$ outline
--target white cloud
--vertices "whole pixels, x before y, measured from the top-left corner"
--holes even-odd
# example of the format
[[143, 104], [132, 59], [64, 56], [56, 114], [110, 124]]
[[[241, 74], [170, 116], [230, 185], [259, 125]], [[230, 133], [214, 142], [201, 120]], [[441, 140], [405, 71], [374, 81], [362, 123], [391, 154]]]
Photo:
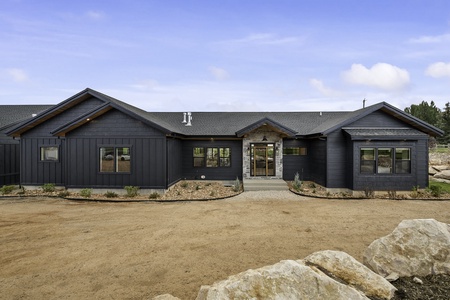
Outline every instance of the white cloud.
[[6, 72], [10, 79], [11, 79], [15, 82], [19, 83], [27, 81], [29, 79], [27, 74], [24, 70], [16, 68], [9, 68], [11, 69], [7, 69]]
[[330, 97], [338, 96], [340, 93], [337, 91], [325, 86], [323, 82], [320, 80], [313, 78], [309, 80], [310, 86], [311, 86], [321, 93], [322, 95]]
[[100, 20], [104, 18], [104, 14], [102, 12], [94, 11], [89, 11], [85, 14], [89, 19], [94, 20]]
[[229, 73], [225, 70], [224, 69], [213, 66], [209, 67], [209, 69], [210, 73], [214, 76], [215, 79], [220, 80], [225, 80], [229, 78], [230, 77]]
[[450, 77], [450, 63], [439, 62], [429, 65], [425, 72], [426, 75], [436, 78], [445, 77]]
[[391, 91], [400, 90], [406, 87], [410, 83], [410, 79], [408, 71], [387, 63], [377, 63], [369, 69], [360, 64], [353, 64], [350, 70], [344, 71], [342, 74], [342, 78], [347, 82], [351, 84], [368, 86], [384, 90]]
[[440, 43], [450, 41], [450, 34], [441, 34], [443, 35], [429, 36], [422, 36], [417, 38], [413, 38], [409, 40], [412, 43], [424, 44], [435, 43]]
[[135, 84], [132, 84], [131, 87], [134, 88], [141, 90], [152, 90], [156, 89], [159, 85], [159, 84], [156, 80], [150, 79], [146, 79], [148, 80], [143, 80]]

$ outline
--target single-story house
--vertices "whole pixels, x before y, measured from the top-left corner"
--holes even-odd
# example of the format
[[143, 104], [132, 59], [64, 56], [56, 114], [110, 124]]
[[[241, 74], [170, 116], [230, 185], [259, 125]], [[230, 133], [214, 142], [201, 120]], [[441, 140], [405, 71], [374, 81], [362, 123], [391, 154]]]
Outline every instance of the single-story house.
[[4, 185], [19, 184], [20, 180], [19, 175], [20, 171], [19, 166], [19, 160], [20, 148], [18, 139], [13, 139], [4, 133], [8, 131], [13, 127], [16, 126], [25, 120], [31, 118], [41, 112], [51, 107], [51, 105], [0, 105], [0, 187]]
[[88, 88], [67, 99], [8, 131], [8, 135], [20, 140], [20, 183], [26, 186], [41, 185], [51, 183], [68, 188], [122, 188], [126, 186], [138, 186], [142, 189], [165, 189], [182, 179], [228, 180], [254, 178], [276, 178], [292, 181], [296, 173], [303, 180], [311, 180], [330, 189], [371, 190], [411, 190], [413, 186], [428, 187], [428, 137], [442, 135], [443, 131], [384, 102], [354, 111], [323, 112], [148, 112]]

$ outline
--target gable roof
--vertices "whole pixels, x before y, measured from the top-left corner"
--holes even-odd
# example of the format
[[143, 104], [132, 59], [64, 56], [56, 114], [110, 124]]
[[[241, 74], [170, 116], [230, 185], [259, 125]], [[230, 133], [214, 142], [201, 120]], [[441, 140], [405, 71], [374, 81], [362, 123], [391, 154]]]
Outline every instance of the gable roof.
[[38, 114], [43, 111], [51, 107], [53, 105], [0, 105], [0, 131], [4, 130], [28, 119], [32, 118], [34, 114]]
[[53, 117], [91, 97], [95, 97], [104, 103], [55, 129], [51, 133], [62, 137], [68, 132], [105, 113], [114, 108], [134, 118], [167, 134], [196, 137], [208, 137], [212, 136], [223, 137], [241, 137], [264, 124], [286, 136], [297, 136], [301, 137], [318, 136], [325, 136], [332, 132], [342, 128], [374, 112], [379, 110], [408, 124], [418, 130], [433, 136], [443, 135], [443, 131], [385, 102], [380, 103], [354, 111], [323, 112], [192, 112], [192, 126], [186, 126], [182, 123], [183, 117], [183, 112], [148, 112], [114, 98], [91, 89], [87, 88], [62, 102], [44, 111], [34, 118], [26, 121], [7, 132], [9, 135], [16, 136]]

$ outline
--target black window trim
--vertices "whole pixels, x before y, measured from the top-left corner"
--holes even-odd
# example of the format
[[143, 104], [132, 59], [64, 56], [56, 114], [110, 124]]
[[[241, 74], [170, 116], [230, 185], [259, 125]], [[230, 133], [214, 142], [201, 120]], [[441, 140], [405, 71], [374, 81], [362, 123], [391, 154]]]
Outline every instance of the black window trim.
[[[39, 162], [46, 163], [59, 163], [60, 161], [60, 145], [59, 145], [40, 144], [39, 145], [39, 149], [38, 156]], [[56, 160], [42, 159], [41, 153], [43, 148], [57, 148], [57, 158]]]
[[[385, 146], [379, 145], [377, 146], [359, 146], [358, 156], [359, 162], [359, 175], [366, 176], [371, 176], [375, 175], [380, 176], [406, 176], [412, 174], [412, 146]], [[378, 173], [378, 149], [391, 149], [391, 154], [392, 172], [388, 173]], [[361, 172], [361, 161], [362, 163], [361, 154], [361, 150], [364, 148], [369, 148], [374, 149], [374, 173], [367, 173]], [[409, 160], [410, 164], [409, 169], [409, 173], [398, 173], [397, 168], [396, 161], [397, 163], [396, 154], [396, 149], [409, 149]]]
[[[131, 162], [133, 158], [133, 149], [132, 145], [128, 144], [101, 144], [97, 145], [97, 173], [101, 175], [115, 175], [132, 174], [132, 164]], [[116, 149], [119, 148], [129, 148], [130, 158], [130, 171], [128, 172], [121, 172], [117, 171], [107, 172], [102, 172], [100, 168], [100, 149], [103, 148], [109, 148], [107, 147], [115, 149], [113, 150], [114, 156], [113, 160], [114, 162], [114, 170], [116, 170], [116, 158], [115, 160], [116, 153]]]

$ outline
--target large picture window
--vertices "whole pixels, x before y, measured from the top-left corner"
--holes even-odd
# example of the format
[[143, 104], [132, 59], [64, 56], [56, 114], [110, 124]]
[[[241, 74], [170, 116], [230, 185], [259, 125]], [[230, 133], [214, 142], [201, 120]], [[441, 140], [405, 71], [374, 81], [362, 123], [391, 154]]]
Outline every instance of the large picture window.
[[226, 147], [222, 148], [210, 147], [193, 147], [193, 155], [194, 167], [213, 167], [211, 168], [220, 167], [231, 167], [231, 148]]
[[365, 174], [407, 174], [411, 173], [411, 148], [394, 148], [381, 147], [377, 148], [360, 148], [360, 173]]
[[59, 160], [59, 150], [58, 146], [41, 146], [40, 149], [40, 161], [43, 161], [54, 162]]
[[100, 172], [111, 173], [118, 172], [125, 173], [129, 173], [131, 170], [131, 154], [130, 147], [117, 147], [110, 146], [106, 147], [99, 147], [100, 163]]

